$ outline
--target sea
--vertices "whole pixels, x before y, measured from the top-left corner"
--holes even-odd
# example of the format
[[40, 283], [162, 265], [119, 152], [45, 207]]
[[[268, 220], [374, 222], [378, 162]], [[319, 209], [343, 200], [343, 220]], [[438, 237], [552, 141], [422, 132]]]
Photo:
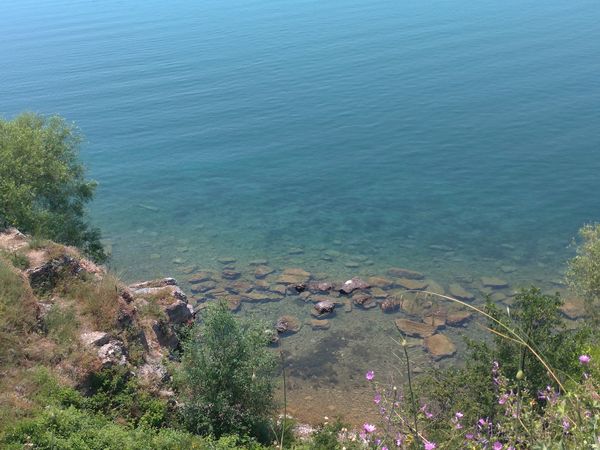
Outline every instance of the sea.
[[[309, 271], [312, 280], [342, 281], [354, 277], [388, 277], [390, 266], [419, 271], [442, 292], [455, 282], [481, 299], [490, 294], [508, 303], [518, 288], [534, 284], [545, 291], [564, 290], [565, 263], [575, 254], [574, 238], [582, 225], [600, 220], [600, 3], [596, 0], [499, 1], [429, 0], [276, 0], [182, 1], [3, 0], [0, 15], [0, 115], [8, 120], [23, 111], [58, 114], [75, 123], [85, 137], [79, 154], [99, 188], [89, 208], [90, 221], [101, 229], [110, 258], [110, 267], [128, 282], [172, 275], [188, 290], [187, 280], [198, 270], [213, 272], [220, 287], [227, 288], [220, 271], [239, 271], [239, 280], [254, 284], [257, 264], [274, 269], [272, 284], [287, 267]], [[401, 364], [394, 354], [399, 336], [392, 317], [377, 309], [335, 313], [328, 330], [312, 330], [309, 299], [287, 294], [280, 302], [243, 303], [237, 315], [274, 322], [281, 313], [295, 314], [305, 326], [296, 334], [282, 339], [290, 371], [291, 411], [307, 421], [338, 414], [361, 420], [369, 402], [363, 373], [368, 369], [391, 378]], [[467, 328], [447, 331], [458, 347], [457, 357], [435, 362], [417, 342], [413, 349], [422, 366], [458, 363]], [[495, 292], [481, 278], [498, 277], [508, 286]], [[196, 305], [211, 301], [210, 292], [189, 296]]]

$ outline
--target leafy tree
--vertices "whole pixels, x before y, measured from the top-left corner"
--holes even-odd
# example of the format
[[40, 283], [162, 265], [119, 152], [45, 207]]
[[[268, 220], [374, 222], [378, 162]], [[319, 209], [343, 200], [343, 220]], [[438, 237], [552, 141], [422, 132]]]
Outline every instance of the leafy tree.
[[582, 241], [577, 248], [577, 255], [569, 262], [567, 274], [567, 280], [570, 287], [578, 294], [584, 298], [591, 313], [598, 319], [598, 313], [600, 298], [600, 224], [587, 224], [578, 231]]
[[264, 333], [265, 328], [255, 324], [242, 324], [237, 321], [224, 303], [209, 305], [204, 315], [202, 325], [197, 328], [185, 345], [181, 366], [177, 378], [184, 406], [183, 417], [188, 429], [192, 432], [202, 434], [211, 434], [218, 437], [227, 434], [250, 435], [259, 436], [274, 407], [272, 374], [276, 364], [276, 358], [268, 348], [268, 336]]
[[78, 246], [87, 254], [98, 261], [106, 258], [101, 245], [99, 230], [89, 226], [85, 219], [85, 205], [93, 198], [96, 182], [85, 179], [85, 170], [78, 157], [78, 152], [82, 137], [78, 129], [58, 116], [47, 117], [32, 113], [24, 113], [11, 120], [0, 119], [0, 227], [14, 226], [25, 232], [66, 244]]

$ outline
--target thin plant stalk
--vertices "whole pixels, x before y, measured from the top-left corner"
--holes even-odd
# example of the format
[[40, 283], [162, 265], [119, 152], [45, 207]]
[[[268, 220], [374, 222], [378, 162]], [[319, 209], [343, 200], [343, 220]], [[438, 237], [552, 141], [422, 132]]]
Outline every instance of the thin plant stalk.
[[283, 450], [284, 436], [286, 428], [287, 418], [287, 384], [285, 366], [285, 357], [283, 351], [283, 346], [282, 339], [279, 340], [280, 348], [280, 355], [282, 366], [283, 389], [284, 407], [284, 411], [282, 423], [281, 437], [279, 447], [280, 450]]
[[419, 435], [418, 428], [417, 409], [413, 390], [412, 385], [412, 379], [410, 367], [410, 359], [407, 350], [406, 345], [406, 341], [403, 339], [402, 345], [406, 361], [407, 367], [407, 372], [408, 384], [411, 398], [411, 402], [414, 424], [415, 433]]

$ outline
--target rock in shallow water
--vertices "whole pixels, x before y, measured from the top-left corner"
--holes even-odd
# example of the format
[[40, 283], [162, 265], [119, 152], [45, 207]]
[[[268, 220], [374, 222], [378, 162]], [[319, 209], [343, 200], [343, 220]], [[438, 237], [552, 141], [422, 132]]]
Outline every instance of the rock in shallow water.
[[452, 283], [449, 287], [449, 291], [450, 295], [460, 300], [465, 301], [472, 301], [475, 297], [473, 294], [463, 288], [460, 284], [456, 283]]
[[407, 319], [397, 319], [395, 323], [398, 329], [407, 336], [424, 338], [432, 335], [435, 331], [435, 327], [421, 322], [417, 322]]
[[371, 286], [363, 280], [357, 277], [353, 277], [352, 279], [348, 280], [344, 283], [340, 289], [340, 293], [347, 295], [358, 289], [366, 289]]
[[335, 303], [325, 300], [327, 301], [321, 301], [315, 304], [314, 307], [315, 311], [320, 315], [332, 313], [334, 311], [335, 307]]
[[439, 333], [431, 336], [425, 337], [424, 342], [426, 348], [429, 353], [436, 359], [441, 359], [447, 357], [453, 356], [456, 351], [456, 347], [449, 338]]
[[400, 278], [420, 280], [425, 278], [422, 273], [406, 269], [400, 268], [391, 268], [388, 270], [388, 274], [393, 277]]
[[314, 319], [310, 321], [311, 326], [313, 330], [326, 330], [330, 328], [330, 324], [329, 320], [325, 319]]
[[275, 328], [279, 334], [287, 333], [296, 333], [301, 329], [302, 325], [300, 321], [296, 317], [289, 315], [284, 315], [279, 318], [276, 323]]
[[510, 285], [504, 280], [496, 277], [482, 277], [481, 279], [481, 283], [484, 287], [488, 287], [494, 289], [501, 289], [506, 288]]

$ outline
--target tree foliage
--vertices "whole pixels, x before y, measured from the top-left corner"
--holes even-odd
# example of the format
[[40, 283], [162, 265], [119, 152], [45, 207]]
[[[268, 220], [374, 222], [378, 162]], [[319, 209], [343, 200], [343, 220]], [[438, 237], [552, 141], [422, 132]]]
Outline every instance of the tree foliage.
[[256, 325], [244, 325], [238, 322], [229, 311], [224, 303], [210, 305], [205, 312], [202, 325], [197, 328], [185, 346], [182, 362], [178, 378], [180, 390], [184, 404], [184, 419], [190, 432], [202, 434], [212, 434], [218, 437], [229, 433], [257, 436], [273, 410], [273, 372], [276, 362], [275, 356], [268, 350], [268, 338], [264, 332], [264, 328]]
[[88, 224], [85, 219], [85, 206], [93, 197], [97, 183], [85, 178], [85, 170], [78, 157], [82, 136], [78, 129], [58, 116], [47, 117], [32, 113], [24, 113], [11, 120], [0, 119], [0, 226], [14, 226], [25, 232], [66, 244], [78, 246], [87, 254], [97, 260], [106, 258], [101, 245], [99, 231]]

